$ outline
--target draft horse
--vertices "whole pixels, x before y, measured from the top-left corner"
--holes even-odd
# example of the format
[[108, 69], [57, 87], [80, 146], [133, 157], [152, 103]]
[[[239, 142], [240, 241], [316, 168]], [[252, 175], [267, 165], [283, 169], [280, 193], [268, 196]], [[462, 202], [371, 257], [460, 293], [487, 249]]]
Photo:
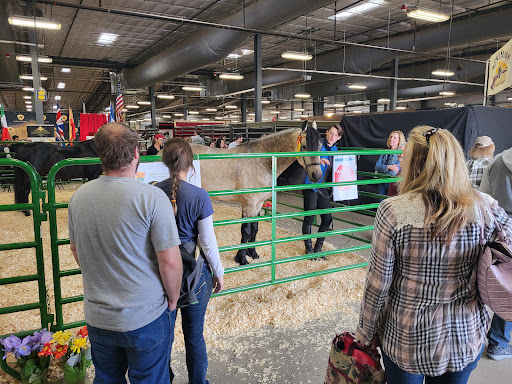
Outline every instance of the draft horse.
[[[272, 182], [272, 173], [271, 158], [245, 158], [241, 159], [201, 160], [201, 183], [203, 188], [208, 191], [221, 190], [229, 190], [268, 187]], [[240, 145], [232, 149], [221, 149], [192, 144], [192, 150], [196, 154], [262, 153], [310, 151], [319, 151], [321, 146], [320, 134], [316, 128], [316, 122], [313, 122], [313, 127], [308, 127], [305, 120], [301, 128], [294, 128], [281, 131]], [[229, 201], [240, 201], [242, 208], [242, 218], [259, 216], [264, 202], [272, 195], [265, 192], [212, 197], [215, 199]], [[297, 158], [293, 157], [277, 158], [277, 177], [296, 160], [307, 172], [313, 182], [319, 181], [322, 175], [319, 156], [302, 156]], [[254, 242], [258, 231], [258, 222], [241, 224], [241, 243]], [[256, 259], [260, 258], [254, 247], [246, 249], [239, 250], [234, 260], [241, 265], [248, 264], [246, 256]]]
[[[41, 176], [47, 176], [52, 166], [62, 160], [69, 158], [92, 157], [98, 157], [94, 140], [83, 141], [72, 146], [68, 146], [64, 147], [44, 142], [37, 142], [24, 144], [17, 148], [14, 157], [22, 161], [31, 163]], [[55, 179], [66, 180], [81, 178], [92, 180], [98, 178], [102, 171], [101, 165], [81, 165], [65, 167], [58, 171]], [[26, 172], [22, 169], [18, 167], [14, 167], [14, 178], [15, 203], [27, 203], [30, 190], [30, 181]], [[30, 215], [30, 211], [24, 211], [25, 215]]]

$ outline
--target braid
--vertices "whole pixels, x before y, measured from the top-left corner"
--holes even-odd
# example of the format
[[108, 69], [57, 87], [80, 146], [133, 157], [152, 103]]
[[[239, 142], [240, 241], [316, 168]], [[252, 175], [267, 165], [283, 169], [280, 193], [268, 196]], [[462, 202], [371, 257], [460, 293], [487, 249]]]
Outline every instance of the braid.
[[175, 216], [177, 213], [177, 207], [176, 200], [177, 194], [180, 186], [179, 179], [179, 175], [175, 174], [171, 176], [172, 183], [171, 184], [171, 191], [170, 196]]

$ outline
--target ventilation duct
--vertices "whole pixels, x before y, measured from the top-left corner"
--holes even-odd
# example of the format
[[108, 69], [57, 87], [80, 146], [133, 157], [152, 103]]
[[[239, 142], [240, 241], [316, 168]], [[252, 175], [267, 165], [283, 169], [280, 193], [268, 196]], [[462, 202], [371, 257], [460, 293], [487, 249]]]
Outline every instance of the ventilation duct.
[[[125, 80], [127, 88], [140, 88], [177, 77], [208, 65], [223, 59], [249, 37], [250, 33], [218, 28], [203, 27], [196, 33], [185, 39], [133, 69], [125, 70]], [[264, 30], [280, 25], [331, 3], [331, 0], [260, 0], [245, 9], [245, 14], [241, 11], [219, 22], [221, 24], [240, 26]]]
[[[426, 53], [445, 48], [449, 40], [451, 48], [481, 41], [505, 37], [512, 35], [512, 7], [502, 9], [453, 22], [450, 30], [450, 23], [445, 23], [419, 32], [415, 34], [408, 34], [390, 39], [389, 47], [394, 49], [413, 50]], [[367, 73], [372, 69], [388, 63], [393, 59], [408, 54], [392, 51], [352, 46], [348, 46], [316, 57], [316, 66], [318, 70], [358, 73]], [[263, 74], [263, 86], [300, 80], [300, 72], [292, 72], [265, 70]], [[236, 84], [228, 84], [230, 92], [253, 88], [254, 73], [246, 74], [244, 79]], [[389, 42], [386, 38], [369, 43], [387, 48]], [[324, 75], [313, 75], [313, 80], [325, 79]], [[290, 65], [286, 67], [301, 69], [301, 64]], [[326, 92], [323, 96], [331, 95]], [[308, 85], [309, 90], [312, 85]]]

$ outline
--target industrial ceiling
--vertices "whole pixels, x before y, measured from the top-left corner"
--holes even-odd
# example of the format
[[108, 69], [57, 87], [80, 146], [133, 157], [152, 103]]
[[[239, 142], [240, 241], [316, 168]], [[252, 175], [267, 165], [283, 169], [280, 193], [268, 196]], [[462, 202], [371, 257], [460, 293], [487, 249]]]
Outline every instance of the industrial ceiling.
[[[263, 106], [265, 117], [270, 117], [275, 109], [281, 109], [283, 119], [293, 117], [289, 111], [300, 104], [305, 110], [300, 113], [312, 115], [312, 98], [324, 98], [327, 108], [336, 103], [367, 105], [389, 97], [389, 86], [393, 59], [398, 59], [399, 100], [435, 99], [441, 90], [454, 90], [457, 95], [445, 101], [457, 103], [469, 102], [483, 94], [485, 60], [512, 37], [512, 1], [465, 0], [441, 1], [419, 0], [413, 6], [449, 14], [451, 19], [440, 23], [410, 18], [402, 9], [405, 2], [396, 0], [289, 1], [281, 0], [61, 0], [36, 0], [32, 1], [8, 0], [0, 3], [0, 49], [3, 56], [0, 66], [0, 103], [8, 110], [23, 111], [25, 107], [23, 87], [31, 86], [31, 80], [20, 80], [19, 75], [31, 74], [30, 63], [17, 61], [16, 56], [28, 53], [32, 42], [26, 28], [9, 25], [6, 18], [17, 15], [34, 15], [61, 22], [60, 30], [37, 30], [38, 55], [52, 58], [52, 64], [40, 63], [40, 73], [48, 79], [41, 82], [50, 99], [44, 103], [44, 112], [52, 111], [59, 95], [61, 107], [81, 110], [83, 100], [88, 112], [103, 112], [112, 98], [111, 79], [119, 76], [123, 84], [125, 105], [136, 105], [137, 101], [148, 100], [148, 86], [153, 85], [157, 93], [176, 96], [173, 100], [158, 99], [157, 108], [160, 117], [179, 113], [183, 107], [201, 112], [196, 118], [221, 118], [237, 120], [240, 112], [225, 109], [226, 105], [239, 105], [243, 96], [251, 113], [253, 97], [254, 53], [253, 34], [262, 33], [263, 98], [272, 102]], [[287, 61], [280, 56], [286, 51], [309, 52], [314, 58], [306, 62]], [[224, 72], [235, 72], [246, 76], [242, 81], [220, 80], [218, 75]], [[430, 73], [437, 68], [451, 69], [455, 75], [439, 78]], [[150, 107], [127, 111], [128, 119], [142, 116]], [[200, 85], [204, 91], [192, 93], [182, 90], [184, 85]], [[352, 90], [348, 84], [365, 84], [366, 90]], [[311, 98], [303, 100], [295, 97], [298, 92], [311, 94]], [[217, 112], [205, 113], [208, 107], [217, 108]]]

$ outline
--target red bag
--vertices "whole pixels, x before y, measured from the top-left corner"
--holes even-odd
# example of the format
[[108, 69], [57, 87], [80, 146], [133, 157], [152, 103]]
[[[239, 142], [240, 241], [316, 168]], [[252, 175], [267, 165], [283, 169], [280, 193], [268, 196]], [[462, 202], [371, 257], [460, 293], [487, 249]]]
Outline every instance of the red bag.
[[332, 343], [324, 384], [346, 384], [350, 383], [361, 384], [382, 384], [386, 382], [386, 375], [380, 363], [380, 355], [376, 350], [372, 350], [358, 341], [352, 333], [346, 332], [341, 334], [337, 334]]

